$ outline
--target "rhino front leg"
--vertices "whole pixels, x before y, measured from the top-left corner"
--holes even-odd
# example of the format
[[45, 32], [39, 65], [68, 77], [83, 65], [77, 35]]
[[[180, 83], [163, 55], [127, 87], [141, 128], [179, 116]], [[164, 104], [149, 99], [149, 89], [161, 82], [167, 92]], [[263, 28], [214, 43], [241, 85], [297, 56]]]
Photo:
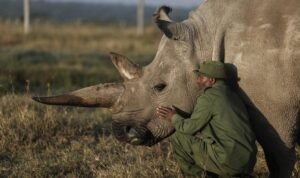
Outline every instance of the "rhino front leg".
[[[295, 147], [292, 136], [293, 138], [292, 130], [295, 128], [289, 128], [289, 123], [281, 123], [277, 125], [271, 125], [267, 119], [255, 108], [249, 108], [249, 113], [251, 117], [252, 125], [258, 141], [261, 145], [264, 151], [267, 163], [270, 173], [269, 178], [287, 178], [291, 176], [296, 160]], [[279, 125], [285, 125], [285, 128], [273, 128]], [[290, 118], [285, 118], [286, 122]], [[279, 112], [277, 116], [280, 116]]]

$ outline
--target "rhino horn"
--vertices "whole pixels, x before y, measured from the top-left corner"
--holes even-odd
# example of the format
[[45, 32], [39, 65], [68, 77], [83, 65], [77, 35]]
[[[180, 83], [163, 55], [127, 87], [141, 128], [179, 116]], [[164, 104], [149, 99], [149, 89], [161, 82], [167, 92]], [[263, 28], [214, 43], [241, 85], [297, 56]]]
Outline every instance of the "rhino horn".
[[154, 14], [153, 15], [154, 21], [160, 30], [169, 38], [174, 40], [178, 40], [185, 41], [189, 39], [190, 29], [189, 25], [183, 22], [175, 22], [171, 20], [168, 14], [173, 10], [171, 8], [166, 6], [161, 6], [163, 7], [158, 8]]
[[121, 76], [126, 80], [134, 79], [135, 78], [139, 78], [142, 74], [142, 68], [138, 65], [132, 62], [125, 56], [112, 52], [110, 53], [110, 57], [114, 65], [118, 70]]
[[122, 84], [112, 83], [109, 83], [105, 84], [101, 84], [84, 88], [65, 94], [54, 96], [43, 96], [45, 97], [36, 96], [31, 98], [36, 101], [44, 104], [55, 105], [67, 105], [71, 106], [92, 107], [103, 107], [108, 108], [112, 107], [124, 90], [124, 86]]

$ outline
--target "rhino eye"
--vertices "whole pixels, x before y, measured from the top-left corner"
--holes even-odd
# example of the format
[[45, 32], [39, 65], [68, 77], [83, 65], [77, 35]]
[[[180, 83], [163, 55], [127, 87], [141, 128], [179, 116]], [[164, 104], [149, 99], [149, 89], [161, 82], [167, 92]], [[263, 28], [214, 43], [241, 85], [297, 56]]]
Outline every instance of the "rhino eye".
[[156, 85], [155, 84], [154, 89], [155, 91], [160, 92], [164, 90], [167, 85], [164, 83], [160, 83]]

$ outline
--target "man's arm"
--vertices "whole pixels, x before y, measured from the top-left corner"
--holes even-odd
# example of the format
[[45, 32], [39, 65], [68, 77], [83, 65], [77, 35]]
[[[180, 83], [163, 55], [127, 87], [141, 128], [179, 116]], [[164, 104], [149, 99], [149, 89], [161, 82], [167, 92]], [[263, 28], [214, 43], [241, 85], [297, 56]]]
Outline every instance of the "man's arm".
[[182, 133], [189, 134], [193, 135], [194, 134], [200, 130], [209, 122], [212, 117], [211, 109], [212, 107], [212, 103], [208, 98], [208, 97], [204, 95], [200, 95], [202, 96], [199, 96], [193, 112], [190, 118], [186, 119], [185, 119], [181, 116], [178, 114], [176, 114], [175, 109], [168, 108], [166, 107], [162, 107], [158, 108], [158, 114], [160, 118], [168, 120], [172, 123], [176, 130], [177, 131]]
[[175, 109], [176, 113], [177, 114], [186, 119], [186, 118], [190, 118], [191, 117], [191, 113], [188, 113], [182, 110], [175, 106], [172, 107]]

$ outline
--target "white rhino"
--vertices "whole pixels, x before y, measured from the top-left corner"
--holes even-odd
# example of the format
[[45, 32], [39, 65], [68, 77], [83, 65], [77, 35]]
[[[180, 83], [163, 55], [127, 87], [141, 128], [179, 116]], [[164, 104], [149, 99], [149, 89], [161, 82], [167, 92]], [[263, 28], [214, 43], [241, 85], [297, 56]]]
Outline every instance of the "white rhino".
[[125, 57], [111, 52], [111, 59], [124, 79], [123, 83], [102, 84], [82, 89], [62, 95], [47, 97], [33, 97], [37, 101], [47, 104], [110, 108], [113, 116], [113, 132], [117, 139], [134, 144], [151, 146], [172, 134], [174, 129], [170, 124], [157, 118], [154, 110], [160, 105], [170, 106], [175, 105], [179, 113], [186, 114], [191, 113], [196, 100], [198, 89], [195, 81], [196, 77], [192, 71], [197, 68], [202, 61], [209, 60], [219, 60], [229, 64], [233, 77], [233, 83], [238, 77], [239, 81], [235, 89], [243, 98], [246, 103], [251, 117], [251, 121], [258, 140], [264, 150], [271, 177], [279, 177], [286, 178], [290, 176], [296, 160], [295, 151], [295, 144], [299, 144], [300, 110], [300, 0], [206, 0], [194, 11], [190, 13], [189, 18], [179, 23], [173, 22], [168, 15], [171, 9], [167, 7], [161, 7], [154, 15], [155, 22], [164, 34], [162, 38], [156, 55], [151, 64], [141, 67], [131, 62]]

